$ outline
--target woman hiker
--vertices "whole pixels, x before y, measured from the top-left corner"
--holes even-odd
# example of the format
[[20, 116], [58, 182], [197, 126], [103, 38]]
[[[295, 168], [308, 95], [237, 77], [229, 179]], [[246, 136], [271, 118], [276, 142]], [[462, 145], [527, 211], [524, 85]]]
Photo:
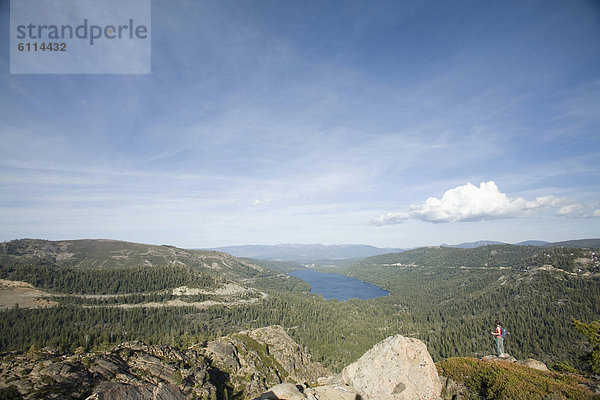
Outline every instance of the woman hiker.
[[505, 357], [504, 351], [504, 347], [503, 343], [504, 339], [502, 333], [502, 327], [499, 321], [497, 320], [496, 319], [495, 324], [496, 326], [495, 331], [491, 332], [495, 339], [496, 346], [496, 350], [499, 358], [501, 358]]

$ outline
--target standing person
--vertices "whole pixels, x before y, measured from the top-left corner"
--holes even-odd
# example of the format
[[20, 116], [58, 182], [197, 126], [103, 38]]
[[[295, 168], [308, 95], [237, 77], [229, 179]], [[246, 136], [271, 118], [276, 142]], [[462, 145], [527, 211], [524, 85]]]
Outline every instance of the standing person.
[[495, 331], [491, 332], [495, 339], [496, 346], [496, 350], [498, 354], [498, 357], [502, 358], [505, 356], [504, 351], [504, 347], [503, 343], [504, 339], [502, 333], [502, 327], [499, 321], [497, 320], [496, 319], [495, 324], [496, 326]]

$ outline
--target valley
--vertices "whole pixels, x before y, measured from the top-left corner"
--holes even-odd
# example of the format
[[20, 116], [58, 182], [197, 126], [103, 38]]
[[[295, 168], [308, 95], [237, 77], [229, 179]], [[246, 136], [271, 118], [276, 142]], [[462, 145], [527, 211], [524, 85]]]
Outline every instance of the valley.
[[75, 241], [53, 242], [29, 240], [0, 243], [1, 300], [4, 308], [0, 322], [0, 349], [4, 352], [48, 347], [67, 352], [79, 351], [92, 352], [125, 342], [140, 341], [149, 345], [168, 345], [183, 349], [242, 331], [278, 325], [294, 340], [311, 352], [315, 360], [331, 371], [339, 371], [377, 343], [392, 335], [399, 334], [423, 340], [435, 362], [457, 357], [482, 357], [493, 353], [493, 342], [489, 333], [493, 319], [501, 319], [511, 333], [505, 344], [507, 351], [518, 359], [535, 358], [549, 365], [567, 365], [585, 371], [586, 363], [582, 358], [589, 350], [589, 345], [573, 327], [572, 320], [593, 321], [600, 315], [600, 276], [596, 259], [598, 248], [517, 246], [492, 244], [469, 249], [441, 247], [424, 248], [376, 256], [350, 262], [315, 262], [314, 270], [333, 272], [376, 285], [389, 292], [387, 296], [365, 300], [326, 300], [320, 295], [312, 293], [306, 282], [289, 274], [291, 267], [298, 268], [298, 263], [237, 258], [224, 253], [109, 241]]

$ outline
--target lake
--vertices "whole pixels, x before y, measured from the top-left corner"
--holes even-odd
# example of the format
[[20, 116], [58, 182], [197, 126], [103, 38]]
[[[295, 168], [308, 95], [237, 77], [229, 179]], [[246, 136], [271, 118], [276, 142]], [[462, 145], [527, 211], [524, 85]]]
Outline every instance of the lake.
[[368, 299], [386, 296], [390, 293], [375, 285], [367, 283], [357, 279], [351, 278], [334, 273], [324, 273], [311, 270], [298, 270], [290, 273], [290, 275], [297, 277], [306, 281], [311, 287], [311, 292], [320, 294], [327, 300], [331, 299], [346, 300], [354, 298], [367, 300]]

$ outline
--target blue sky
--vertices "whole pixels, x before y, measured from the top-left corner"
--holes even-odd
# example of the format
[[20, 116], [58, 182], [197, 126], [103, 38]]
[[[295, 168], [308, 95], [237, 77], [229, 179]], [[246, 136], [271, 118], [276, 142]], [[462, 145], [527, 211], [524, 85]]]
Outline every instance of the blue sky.
[[460, 1], [166, 1], [152, 0], [152, 74], [146, 75], [9, 75], [9, 1], [0, 2], [2, 33], [0, 46], [0, 241], [26, 237], [51, 239], [106, 238], [189, 247], [211, 247], [239, 244], [312, 243], [360, 243], [381, 246], [408, 247], [489, 239], [511, 242], [533, 239], [552, 241], [600, 236], [600, 5], [594, 1], [518, 1], [496, 2]]

